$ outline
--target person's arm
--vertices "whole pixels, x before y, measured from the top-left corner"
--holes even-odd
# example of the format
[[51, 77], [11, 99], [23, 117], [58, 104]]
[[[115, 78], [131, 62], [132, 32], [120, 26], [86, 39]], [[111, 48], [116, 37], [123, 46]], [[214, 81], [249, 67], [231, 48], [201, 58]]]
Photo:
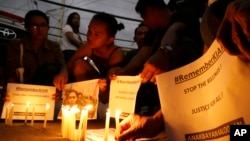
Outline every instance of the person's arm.
[[83, 46], [84, 42], [80, 40], [75, 39], [73, 30], [71, 26], [69, 25], [65, 25], [63, 28], [63, 33], [68, 41], [72, 44], [78, 48], [81, 48], [79, 47]]
[[150, 138], [155, 136], [164, 130], [164, 121], [163, 116], [161, 110], [159, 110], [155, 115], [151, 116], [150, 116], [130, 115], [130, 116], [123, 120], [120, 124], [121, 130], [121, 134], [117, 137], [116, 137], [118, 141], [126, 141], [130, 139], [134, 140], [140, 138]]
[[141, 48], [138, 52], [130, 61], [123, 69], [124, 72], [122, 73], [126, 74], [131, 75], [129, 74], [134, 74], [135, 71], [139, 69], [138, 68], [144, 67], [143, 66], [144, 64], [150, 56], [153, 49], [153, 47], [149, 46], [145, 46]]
[[85, 45], [78, 49], [76, 52], [70, 59], [67, 63], [67, 64], [64, 65], [59, 73], [59, 74], [54, 77], [53, 83], [57, 89], [62, 90], [63, 90], [64, 86], [67, 82], [68, 80], [68, 76], [69, 72], [71, 72], [72, 71], [74, 66], [74, 62], [78, 59], [83, 57], [86, 56], [90, 57], [91, 51], [90, 46], [89, 48], [87, 44], [85, 44]]
[[82, 58], [85, 56], [91, 57], [90, 56], [92, 51], [88, 44], [86, 44], [88, 43], [84, 44], [84, 46], [80, 47], [74, 54], [67, 63], [66, 66], [67, 64], [67, 69], [70, 71], [72, 71], [74, 64], [77, 59]]
[[[141, 73], [142, 83], [144, 83], [150, 81], [154, 83], [156, 82], [155, 76], [162, 73], [167, 71], [169, 68], [169, 66], [170, 52], [166, 52], [166, 50], [160, 49], [160, 46], [159, 49], [149, 58], [145, 64], [143, 69]], [[177, 45], [179, 40], [184, 33], [187, 27], [186, 26], [186, 25], [180, 22], [176, 22], [168, 28], [161, 41], [161, 45], [168, 45], [173, 49], [178, 46]]]
[[69, 42], [78, 48], [81, 48], [79, 47], [83, 46], [84, 42], [79, 40], [75, 39], [73, 35], [73, 32], [69, 32], [71, 31], [65, 33], [65, 34]]

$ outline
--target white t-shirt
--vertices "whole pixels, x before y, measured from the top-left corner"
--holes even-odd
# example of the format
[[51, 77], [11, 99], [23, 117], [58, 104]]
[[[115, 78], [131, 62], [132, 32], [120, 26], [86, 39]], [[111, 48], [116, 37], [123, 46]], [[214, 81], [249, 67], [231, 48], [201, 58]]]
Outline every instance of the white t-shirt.
[[67, 24], [67, 25], [64, 26], [62, 32], [63, 30], [63, 33], [61, 43], [61, 50], [77, 50], [77, 47], [71, 43], [69, 41], [66, 36], [66, 33], [69, 32], [73, 32], [73, 36], [76, 40], [80, 41], [79, 37], [77, 36], [80, 36], [81, 40], [84, 41], [84, 37], [80, 34], [78, 34], [74, 33], [72, 28], [71, 26]]

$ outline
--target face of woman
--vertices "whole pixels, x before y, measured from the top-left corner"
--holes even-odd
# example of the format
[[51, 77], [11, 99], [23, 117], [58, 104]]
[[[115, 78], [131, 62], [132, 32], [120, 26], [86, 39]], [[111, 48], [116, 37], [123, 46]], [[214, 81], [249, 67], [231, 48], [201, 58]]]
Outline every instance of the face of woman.
[[75, 14], [72, 19], [72, 23], [74, 26], [78, 26], [79, 28], [80, 22], [80, 17], [76, 14]]
[[108, 34], [107, 27], [106, 23], [105, 23], [101, 21], [96, 20], [92, 20], [89, 25], [87, 33], [87, 40], [88, 44], [92, 47], [90, 48], [99, 48], [104, 46], [108, 46], [110, 44], [114, 41], [114, 37], [112, 37]]
[[27, 28], [28, 31], [33, 39], [38, 40], [45, 40], [43, 39], [47, 38], [48, 31], [49, 29], [49, 25], [47, 23], [46, 19], [40, 16], [34, 16], [30, 19], [29, 23], [30, 22], [28, 27]]
[[69, 105], [73, 105], [76, 104], [77, 98], [77, 94], [74, 92], [70, 92], [68, 98]]

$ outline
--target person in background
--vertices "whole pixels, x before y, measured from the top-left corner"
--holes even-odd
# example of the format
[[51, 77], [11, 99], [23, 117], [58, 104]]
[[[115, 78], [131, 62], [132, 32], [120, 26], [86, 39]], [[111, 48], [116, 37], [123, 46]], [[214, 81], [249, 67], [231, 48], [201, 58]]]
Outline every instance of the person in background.
[[[102, 103], [107, 103], [109, 98], [108, 95], [108, 86], [106, 86], [110, 83], [106, 81], [106, 76], [108, 71], [111, 67], [120, 66], [124, 59], [124, 54], [122, 49], [116, 45], [114, 43], [115, 36], [118, 30], [124, 29], [124, 25], [122, 23], [118, 23], [115, 18], [111, 15], [106, 13], [98, 13], [94, 15], [89, 24], [87, 34], [87, 43], [77, 50], [75, 54], [71, 58], [66, 65], [55, 78], [53, 82], [56, 87], [61, 90], [65, 87], [64, 86], [68, 81], [68, 74], [71, 73], [73, 74], [75, 81], [81, 81], [100, 78], [100, 91], [99, 98]], [[92, 61], [96, 67], [93, 66]]]
[[68, 62], [71, 57], [75, 52], [78, 48], [79, 48], [85, 43], [84, 40], [83, 36], [81, 35], [79, 30], [80, 24], [80, 16], [77, 12], [73, 12], [68, 16], [66, 24], [63, 28], [62, 30], [63, 32], [62, 37], [61, 46], [60, 46], [62, 50], [64, 56], [65, 62]]
[[[225, 48], [226, 52], [234, 56], [237, 56], [240, 60], [249, 64], [250, 60], [250, 49], [248, 44], [250, 44], [250, 40], [248, 39], [250, 34], [249, 26], [250, 18], [249, 16], [250, 12], [250, 1], [240, 0], [236, 0], [238, 1], [231, 2], [228, 6], [226, 10], [225, 15], [219, 27], [216, 37], [221, 46]], [[155, 115], [149, 116], [131, 115], [125, 119], [120, 123], [121, 131], [121, 135], [116, 137], [118, 141], [134, 140], [138, 138], [147, 137], [153, 137], [159, 133], [159, 132], [164, 130], [164, 122], [163, 115], [160, 109]]]
[[214, 1], [209, 1], [209, 4], [205, 11], [205, 13], [203, 14], [200, 26], [201, 35], [204, 42], [204, 53], [206, 52], [215, 39], [216, 38], [216, 34], [224, 16], [227, 6], [230, 2], [234, 1], [236, 0], [212, 0]]
[[[62, 52], [58, 43], [47, 38], [49, 29], [49, 19], [45, 13], [39, 10], [31, 10], [26, 13], [24, 23], [25, 28], [27, 31], [28, 35], [20, 39], [16, 39], [9, 42], [7, 49], [6, 62], [7, 83], [22, 83], [27, 84], [38, 85], [53, 86], [53, 80], [55, 75], [58, 74], [64, 65], [64, 60]], [[54, 101], [55, 99], [55, 115], [57, 115], [61, 106], [60, 94], [57, 90], [53, 96]], [[6, 93], [4, 100], [8, 101], [8, 93]], [[56, 119], [56, 116], [53, 118]]]
[[10, 42], [7, 48], [7, 63], [6, 61], [7, 69], [7, 83], [20, 83], [20, 74], [18, 74], [18, 69], [22, 68], [23, 74], [23, 82], [21, 83], [27, 84], [44, 85], [53, 86], [53, 79], [56, 74], [58, 74], [61, 69], [64, 65], [64, 59], [60, 47], [58, 43], [50, 40], [47, 37], [49, 29], [49, 20], [45, 13], [41, 11], [37, 10], [30, 10], [25, 16], [25, 25], [24, 23], [25, 28], [28, 32], [28, 36], [20, 39], [16, 39]]
[[138, 92], [136, 100], [136, 106], [135, 113], [141, 113], [144, 107], [148, 107], [147, 112], [143, 112], [143, 114], [149, 115], [153, 114], [159, 109], [160, 105], [157, 87], [155, 84], [155, 76], [161, 73], [172, 70], [187, 64], [193, 61], [202, 55], [203, 47], [203, 42], [200, 35], [199, 24], [199, 16], [196, 11], [192, 10], [192, 8], [188, 7], [177, 10], [171, 11], [167, 5], [163, 0], [139, 0], [136, 6], [136, 12], [138, 12], [142, 18], [144, 23], [150, 30], [148, 34], [145, 37], [144, 45], [138, 52], [131, 60], [127, 65], [122, 68], [114, 68], [109, 71], [110, 79], [115, 79], [115, 75], [136, 75], [140, 73], [142, 80], [142, 84]]
[[144, 43], [144, 39], [145, 35], [149, 32], [149, 29], [145, 24], [141, 23], [135, 28], [134, 33], [134, 38], [133, 38], [137, 46], [137, 49], [129, 50], [131, 51], [126, 52], [125, 57], [124, 65], [126, 65], [131, 59], [131, 57], [132, 59], [134, 55], [136, 55], [139, 50], [143, 47]]

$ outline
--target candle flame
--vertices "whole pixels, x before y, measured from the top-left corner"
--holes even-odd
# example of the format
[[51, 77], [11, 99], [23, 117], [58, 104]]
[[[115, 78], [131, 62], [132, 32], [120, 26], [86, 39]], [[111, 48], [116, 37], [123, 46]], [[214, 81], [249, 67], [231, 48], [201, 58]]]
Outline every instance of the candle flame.
[[47, 110], [51, 107], [50, 106], [47, 102], [46, 106], [46, 110]]
[[93, 105], [88, 105], [84, 107], [86, 108], [84, 109], [89, 110], [93, 108]]
[[27, 108], [30, 104], [30, 102], [27, 102], [26, 104]]
[[120, 115], [121, 113], [121, 111], [120, 110], [116, 110], [116, 115]]

